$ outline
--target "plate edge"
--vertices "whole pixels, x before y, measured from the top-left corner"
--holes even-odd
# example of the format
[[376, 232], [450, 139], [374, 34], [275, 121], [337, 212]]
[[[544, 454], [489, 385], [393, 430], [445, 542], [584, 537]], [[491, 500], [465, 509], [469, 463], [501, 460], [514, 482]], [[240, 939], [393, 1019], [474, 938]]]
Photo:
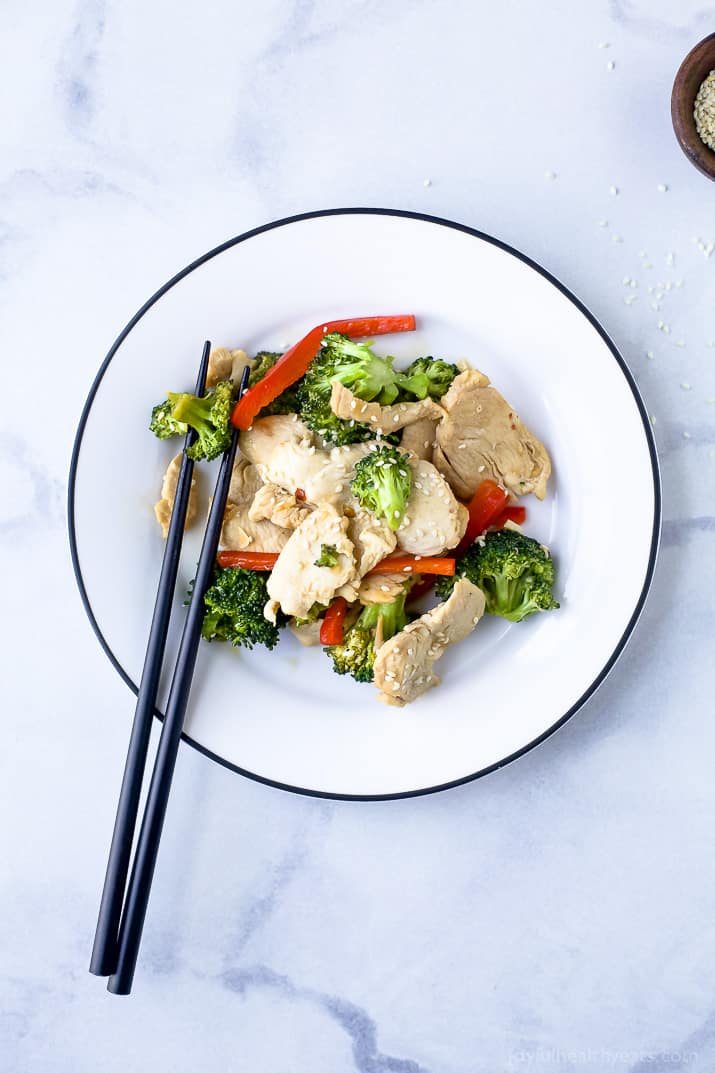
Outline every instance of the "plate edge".
[[[437, 216], [404, 209], [368, 207], [342, 207], [317, 210], [292, 215], [258, 226], [229, 239], [200, 256], [163, 284], [138, 310], [115, 339], [95, 376], [82, 409], [73, 445], [68, 476], [67, 511], [68, 534], [72, 567], [82, 603], [92, 628], [109, 661], [132, 692], [137, 693], [137, 686], [116, 658], [104, 636], [94, 615], [81, 572], [74, 517], [76, 477], [83, 435], [95, 396], [112, 359], [128, 335], [153, 305], [181, 280], [211, 259], [238, 244], [265, 232], [291, 224], [321, 217], [364, 214], [412, 219], [456, 230], [487, 242], [525, 263], [553, 285], [583, 314], [605, 343], [622, 372], [634, 398], [642, 421], [650, 458], [653, 481], [654, 511], [650, 550], [643, 586], [634, 610], [612, 654], [594, 680], [568, 711], [536, 738], [500, 761], [455, 780], [429, 787], [383, 794], [349, 794], [308, 789], [277, 781], [239, 767], [205, 747], [183, 731], [181, 738], [199, 752], [234, 772], [273, 788], [320, 799], [352, 801], [388, 801], [428, 795], [457, 787], [481, 778], [508, 765], [541, 744], [567, 722], [593, 696], [609, 674], [622, 654], [642, 613], [652, 583], [659, 550], [662, 519], [662, 497], [660, 471], [654, 436], [645, 406], [634, 378], [624, 359], [606, 331], [584, 303], [556, 277], [527, 255], [499, 239], [468, 225]], [[155, 708], [154, 716], [161, 721], [164, 713]]]

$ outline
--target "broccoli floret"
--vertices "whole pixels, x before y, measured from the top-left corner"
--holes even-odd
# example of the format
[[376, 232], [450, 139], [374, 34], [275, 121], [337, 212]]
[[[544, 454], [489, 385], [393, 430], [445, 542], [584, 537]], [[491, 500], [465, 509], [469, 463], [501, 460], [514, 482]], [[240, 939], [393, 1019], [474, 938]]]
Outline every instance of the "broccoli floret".
[[231, 443], [232, 430], [230, 420], [234, 398], [234, 386], [232, 380], [225, 380], [216, 384], [215, 388], [202, 397], [187, 393], [168, 393], [168, 402], [171, 407], [170, 414], [173, 419], [196, 430], [198, 437], [194, 444], [187, 451], [188, 456], [196, 461], [203, 459], [210, 460], [221, 454]]
[[355, 468], [355, 476], [351, 483], [351, 490], [362, 506], [371, 511], [377, 518], [385, 517], [391, 530], [397, 530], [405, 515], [405, 507], [411, 491], [411, 472], [408, 455], [400, 453], [396, 448], [389, 446], [379, 446], [359, 461]]
[[335, 545], [321, 544], [321, 553], [319, 557], [313, 564], [318, 567], [333, 567], [338, 563], [339, 554]]
[[457, 578], [466, 577], [481, 589], [485, 595], [487, 612], [518, 622], [534, 612], [559, 608], [551, 593], [554, 580], [554, 563], [549, 555], [537, 541], [515, 530], [505, 529], [488, 532], [483, 539], [471, 545], [457, 563], [455, 576], [439, 578], [436, 588], [438, 595], [446, 599], [450, 594]]
[[429, 396], [434, 399], [440, 399], [446, 392], [454, 379], [459, 373], [459, 368], [454, 364], [429, 356], [416, 359], [404, 372], [403, 390], [421, 400]]
[[185, 435], [188, 429], [186, 424], [175, 419], [172, 415], [172, 402], [168, 399], [153, 408], [149, 428], [159, 439], [167, 439], [174, 436]]
[[[298, 412], [299, 408], [297, 391], [300, 380], [287, 388], [275, 399], [261, 409], [258, 416], [262, 417], [266, 416]], [[255, 355], [254, 363], [249, 376], [248, 387], [253, 387], [273, 366], [283, 355], [279, 352], [260, 351]]]
[[386, 405], [394, 402], [400, 393], [400, 374], [392, 368], [392, 358], [383, 358], [373, 353], [369, 344], [357, 343], [338, 333], [329, 333], [323, 339], [320, 351], [311, 363], [297, 390], [300, 416], [307, 425], [326, 440], [337, 445], [366, 441], [374, 436], [369, 426], [340, 419], [331, 411], [330, 402], [333, 380], [338, 380], [360, 399]]
[[271, 650], [279, 639], [279, 627], [264, 617], [263, 610], [269, 598], [267, 591], [267, 574], [240, 568], [222, 568], [217, 566], [212, 584], [205, 594], [205, 613], [202, 630], [203, 637], [208, 640], [228, 641], [235, 646], [244, 646], [250, 649], [256, 644], [262, 644]]
[[333, 669], [338, 674], [350, 674], [357, 682], [372, 682], [374, 675], [375, 650], [374, 645], [378, 621], [382, 620], [382, 640], [388, 640], [403, 629], [410, 622], [405, 610], [406, 592], [402, 592], [394, 602], [366, 606], [353, 626], [347, 630], [343, 644], [326, 648], [333, 661]]

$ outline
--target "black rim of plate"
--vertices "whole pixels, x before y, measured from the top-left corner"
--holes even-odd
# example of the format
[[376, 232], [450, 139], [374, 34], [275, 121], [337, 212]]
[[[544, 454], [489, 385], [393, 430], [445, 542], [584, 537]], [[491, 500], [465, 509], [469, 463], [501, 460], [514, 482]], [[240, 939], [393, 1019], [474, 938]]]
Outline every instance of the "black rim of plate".
[[[179, 281], [211, 259], [235, 245], [268, 231], [306, 220], [329, 216], [352, 215], [368, 215], [402, 217], [456, 230], [489, 243], [515, 257], [545, 278], [579, 310], [601, 337], [619, 366], [632, 393], [642, 421], [652, 467], [654, 502], [654, 515], [648, 564], [642, 589], [631, 617], [610, 658], [576, 703], [539, 736], [503, 759], [478, 771], [448, 782], [426, 788], [383, 794], [351, 794], [308, 789], [280, 782], [244, 769], [214, 753], [187, 734], [182, 734], [183, 740], [206, 756], [227, 768], [250, 779], [278, 789], [308, 796], [338, 800], [365, 801], [395, 800], [435, 793], [473, 781], [507, 765], [543, 742], [568, 721], [593, 695], [605, 679], [623, 651], [642, 612], [653, 577], [658, 550], [661, 522], [661, 490], [657, 455], [651, 424], [633, 376], [612, 340], [592, 313], [567, 287], [531, 258], [502, 241], [472, 227], [439, 217], [408, 210], [362, 207], [348, 207], [313, 211], [289, 216], [249, 230], [225, 242], [204, 254], [179, 272], [155, 292], [130, 320], [112, 345], [94, 379], [80, 417], [71, 458], [68, 483], [68, 526], [72, 565], [84, 608], [98, 640], [116, 671], [136, 695], [137, 685], [121, 665], [104, 637], [93, 612], [80, 567], [74, 516], [76, 479], [83, 434], [94, 399], [107, 368], [125, 339], [148, 310]], [[164, 714], [155, 709], [155, 715], [160, 721]]]

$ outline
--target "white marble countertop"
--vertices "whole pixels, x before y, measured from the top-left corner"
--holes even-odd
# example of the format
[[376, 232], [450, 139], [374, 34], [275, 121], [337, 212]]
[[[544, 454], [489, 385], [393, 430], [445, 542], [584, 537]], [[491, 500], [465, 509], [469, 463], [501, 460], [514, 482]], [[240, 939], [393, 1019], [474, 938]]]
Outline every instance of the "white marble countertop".
[[[499, 1073], [508, 1069], [704, 1073], [715, 1068], [715, 984], [712, 592], [714, 579], [715, 391], [715, 190], [683, 157], [669, 127], [669, 89], [681, 57], [715, 25], [699, 0], [521, 3], [288, 0], [190, 5], [48, 0], [7, 7], [2, 43], [2, 353], [7, 387], [19, 362], [31, 375], [2, 410], [0, 534], [4, 566], [4, 702], [0, 1068], [8, 1073], [185, 1073]], [[131, 696], [103, 656], [83, 614], [69, 562], [63, 504], [74, 428], [93, 374], [114, 336], [145, 298], [180, 267], [230, 235], [293, 212], [340, 205], [401, 206], [464, 221], [513, 243], [566, 282], [602, 321], [631, 365], [654, 419], [664, 480], [664, 545], [648, 608], [625, 655], [595, 699], [548, 742], [501, 772], [442, 795], [385, 804], [334, 803], [296, 797], [249, 782], [182, 747], [133, 996], [117, 1000], [86, 969], [130, 719]]]

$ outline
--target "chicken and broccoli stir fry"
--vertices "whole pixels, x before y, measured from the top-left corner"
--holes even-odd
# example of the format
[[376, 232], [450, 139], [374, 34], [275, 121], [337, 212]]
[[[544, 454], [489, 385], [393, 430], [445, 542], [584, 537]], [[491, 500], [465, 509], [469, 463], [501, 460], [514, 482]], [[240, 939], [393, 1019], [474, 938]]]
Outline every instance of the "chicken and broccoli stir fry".
[[[543, 500], [552, 467], [548, 453], [482, 371], [427, 356], [397, 370], [391, 357], [381, 357], [364, 337], [414, 328], [414, 317], [336, 322], [315, 330], [284, 354], [262, 351], [251, 361], [243, 351], [221, 348], [211, 353], [206, 397], [170, 393], [152, 412], [150, 428], [161, 440], [197, 430], [191, 458], [211, 460], [223, 452], [231, 439], [231, 421], [241, 430], [213, 581], [205, 595], [204, 638], [250, 648], [259, 643], [273, 650], [285, 625], [304, 645], [323, 645], [336, 673], [376, 686], [381, 702], [403, 706], [440, 682], [432, 667], [448, 646], [467, 638], [486, 613], [514, 622], [559, 607], [553, 595], [554, 563], [547, 549], [522, 531], [526, 511], [518, 499], [530, 493]], [[180, 458], [175, 457], [165, 476], [156, 515], [166, 537]], [[249, 389], [237, 404], [239, 376], [250, 366]], [[439, 601], [427, 611], [418, 611], [416, 602], [430, 594]]]

